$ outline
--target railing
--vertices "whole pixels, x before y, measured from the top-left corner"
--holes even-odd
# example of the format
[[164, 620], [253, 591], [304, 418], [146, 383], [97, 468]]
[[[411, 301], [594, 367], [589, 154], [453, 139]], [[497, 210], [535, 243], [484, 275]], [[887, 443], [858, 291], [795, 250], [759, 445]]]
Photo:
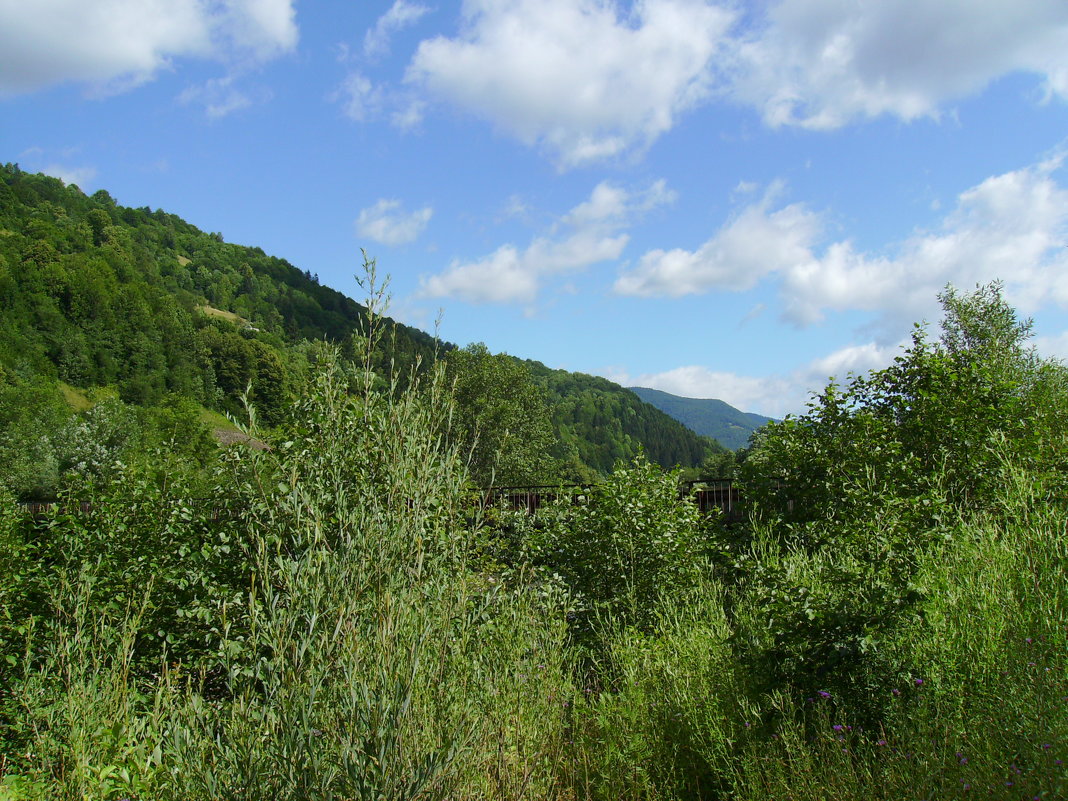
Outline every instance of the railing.
[[[478, 491], [483, 508], [495, 507], [535, 514], [545, 505], [566, 497], [573, 503], [582, 503], [588, 500], [595, 484], [576, 485], [548, 485], [495, 487]], [[688, 481], [680, 484], [679, 497], [690, 498], [702, 513], [721, 512], [730, 520], [740, 519], [744, 505], [744, 500], [738, 487], [729, 478], [704, 481]], [[33, 501], [20, 504], [31, 516], [39, 517], [55, 512], [62, 514], [88, 514], [99, 506], [92, 501]], [[210, 519], [214, 521], [233, 516], [236, 510], [225, 499], [205, 498], [175, 499], [172, 503], [182, 503], [201, 510], [206, 507], [210, 510]]]
[[[513, 511], [524, 511], [533, 515], [543, 506], [565, 496], [575, 502], [581, 502], [588, 498], [594, 485], [559, 485], [498, 487], [482, 491], [483, 506], [497, 506]], [[680, 496], [692, 499], [702, 513], [721, 512], [733, 520], [741, 518], [744, 502], [740, 490], [732, 480], [728, 479], [701, 480], [682, 482], [679, 490]]]

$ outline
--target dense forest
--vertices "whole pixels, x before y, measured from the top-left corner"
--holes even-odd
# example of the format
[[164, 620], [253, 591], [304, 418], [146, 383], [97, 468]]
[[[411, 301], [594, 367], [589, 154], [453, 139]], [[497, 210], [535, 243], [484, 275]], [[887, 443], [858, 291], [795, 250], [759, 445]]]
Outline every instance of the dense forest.
[[[803, 415], [766, 424], [741, 460], [709, 448], [692, 452], [707, 465], [729, 460], [747, 501], [742, 519], [704, 513], [680, 491], [681, 469], [664, 469], [650, 443], [675, 436], [627, 390], [471, 346], [455, 349], [391, 326], [373, 261], [366, 262], [364, 305], [324, 310], [332, 294], [303, 273], [152, 211], [131, 212], [53, 180], [7, 168], [0, 238], [0, 299], [5, 340], [0, 388], [0, 801], [164, 801], [540, 799], [547, 801], [709, 799], [1051, 799], [1068, 797], [1068, 369], [1029, 346], [1030, 327], [1003, 298], [1000, 284], [943, 292], [940, 331], [920, 327], [890, 367], [824, 387]], [[493, 504], [477, 487], [568, 475], [594, 480], [531, 513]], [[221, 264], [248, 264], [256, 292], [235, 282], [228, 296], [188, 276], [217, 268], [193, 244], [218, 248]], [[245, 422], [225, 449], [209, 431], [231, 409]], [[251, 300], [257, 292], [288, 294], [295, 302], [276, 318]], [[37, 508], [17, 501], [48, 489], [59, 502]], [[172, 228], [178, 249], [152, 245]]]
[[[226, 243], [219, 233], [205, 233], [166, 211], [122, 207], [104, 189], [88, 196], [56, 179], [5, 165], [0, 173], [0, 454], [12, 467], [0, 481], [25, 498], [52, 496], [77, 465], [85, 465], [73, 431], [81, 426], [109, 427], [112, 451], [122, 451], [123, 441], [171, 441], [177, 415], [189, 439], [198, 419], [225, 430], [226, 420], [210, 411], [242, 417], [246, 398], [254, 404], [261, 427], [293, 425], [287, 411], [307, 389], [316, 341], [338, 344], [342, 359], [355, 363], [366, 333], [366, 308], [319, 282], [316, 276], [255, 248]], [[658, 465], [696, 467], [724, 449], [645, 404], [635, 404], [621, 387], [601, 379], [565, 373], [481, 350], [477, 359], [423, 332], [386, 320], [389, 329], [368, 365], [384, 383], [409, 381], [413, 371], [453, 354], [452, 378], [473, 387], [477, 373], [480, 394], [461, 391], [458, 422], [470, 447], [481, 439], [472, 473], [477, 482], [546, 483], [592, 481], [643, 449]], [[515, 433], [548, 428], [550, 433], [541, 441], [542, 458], [532, 462], [520, 453], [509, 456], [499, 437], [506, 430], [509, 448], [530, 449], [534, 440]], [[459, 364], [473, 374], [465, 380]]]

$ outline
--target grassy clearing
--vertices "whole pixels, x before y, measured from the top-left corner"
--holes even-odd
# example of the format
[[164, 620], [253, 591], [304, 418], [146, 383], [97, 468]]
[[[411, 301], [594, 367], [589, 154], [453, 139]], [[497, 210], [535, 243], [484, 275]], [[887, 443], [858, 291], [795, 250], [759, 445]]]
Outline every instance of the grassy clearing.
[[211, 317], [225, 320], [240, 327], [248, 326], [250, 324], [248, 320], [235, 313], [213, 307], [207, 304], [198, 307], [201, 312]]
[[59, 387], [65, 401], [75, 412], [81, 412], [90, 408], [93, 404], [86, 391], [72, 386], [64, 382], [58, 382]]

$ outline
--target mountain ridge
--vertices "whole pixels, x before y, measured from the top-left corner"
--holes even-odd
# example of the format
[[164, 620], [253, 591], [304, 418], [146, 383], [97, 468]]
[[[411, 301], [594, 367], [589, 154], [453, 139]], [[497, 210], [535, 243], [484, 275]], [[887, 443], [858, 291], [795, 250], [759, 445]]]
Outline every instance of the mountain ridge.
[[747, 447], [751, 434], [773, 419], [759, 414], [742, 411], [718, 399], [699, 399], [685, 397], [646, 387], [626, 387], [644, 401], [659, 409], [700, 435], [710, 437], [731, 450]]

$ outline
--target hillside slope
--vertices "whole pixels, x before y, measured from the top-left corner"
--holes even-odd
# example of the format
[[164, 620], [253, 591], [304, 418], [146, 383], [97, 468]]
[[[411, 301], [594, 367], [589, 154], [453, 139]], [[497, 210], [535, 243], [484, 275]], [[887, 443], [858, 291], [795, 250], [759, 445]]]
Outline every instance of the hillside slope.
[[600, 472], [609, 472], [617, 460], [632, 458], [641, 446], [650, 460], [668, 468], [678, 465], [689, 467], [699, 466], [709, 455], [725, 452], [726, 448], [714, 439], [699, 435], [653, 405], [645, 402], [620, 385], [600, 377], [551, 369], [540, 363], [526, 361], [536, 380], [546, 388], [553, 408], [554, 422], [563, 444], [574, 447], [581, 461]]
[[646, 402], [674, 418], [698, 434], [712, 438], [728, 448], [735, 450], [746, 446], [753, 432], [773, 419], [758, 414], [743, 412], [718, 399], [697, 399], [682, 397], [654, 389], [639, 387], [629, 387], [630, 391]]
[[[173, 395], [188, 398], [210, 409], [240, 413], [240, 397], [249, 385], [262, 422], [269, 425], [283, 421], [309, 375], [310, 342], [324, 339], [340, 344], [345, 355], [355, 356], [366, 308], [335, 290], [320, 284], [316, 276], [260, 249], [225, 242], [221, 234], [205, 232], [166, 211], [121, 206], [104, 189], [87, 196], [78, 187], [7, 164], [0, 166], [0, 374], [35, 376], [81, 388], [114, 387], [124, 402], [154, 407]], [[536, 362], [523, 362], [548, 392], [560, 451], [577, 470], [602, 474], [643, 447], [650, 458], [666, 466], [694, 466], [719, 449], [612, 382], [550, 369]], [[376, 371], [404, 376], [417, 359], [426, 364], [455, 347], [400, 323], [377, 357]]]

